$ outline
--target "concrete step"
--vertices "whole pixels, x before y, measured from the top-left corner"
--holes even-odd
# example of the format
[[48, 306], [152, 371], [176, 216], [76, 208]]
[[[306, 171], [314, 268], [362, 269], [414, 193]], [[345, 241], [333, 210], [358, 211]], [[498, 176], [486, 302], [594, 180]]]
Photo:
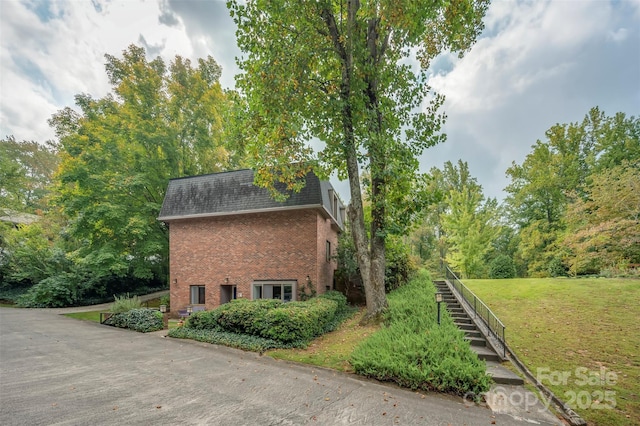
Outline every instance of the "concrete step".
[[473, 324], [472, 320], [468, 318], [453, 318], [455, 324], [459, 326], [459, 324]]
[[471, 322], [467, 323], [465, 323], [455, 322], [454, 324], [459, 328], [464, 331], [477, 331], [477, 330], [476, 326], [472, 323]]
[[499, 362], [500, 360], [497, 354], [493, 350], [488, 347], [484, 346], [471, 346], [472, 350], [477, 353], [479, 359], [489, 362], [490, 361]]
[[470, 337], [483, 338], [482, 333], [479, 331], [474, 327], [474, 329], [472, 330], [464, 330], [465, 332], [465, 336]]
[[482, 337], [472, 337], [466, 336], [465, 339], [470, 342], [470, 345], [473, 346], [478, 346], [480, 347], [485, 346], [486, 348], [486, 340]]
[[524, 380], [519, 376], [499, 363], [494, 361], [486, 361], [486, 368], [487, 374], [491, 376], [495, 383], [499, 384], [510, 385], [524, 385]]

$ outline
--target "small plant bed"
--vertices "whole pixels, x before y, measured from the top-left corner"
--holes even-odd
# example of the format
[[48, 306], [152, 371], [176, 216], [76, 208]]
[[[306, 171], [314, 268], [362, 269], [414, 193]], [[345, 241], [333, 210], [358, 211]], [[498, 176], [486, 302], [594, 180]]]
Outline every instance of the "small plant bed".
[[158, 310], [145, 308], [141, 308], [137, 309], [132, 309], [126, 312], [114, 313], [105, 320], [103, 324], [121, 328], [125, 328], [145, 333], [161, 330], [163, 329], [163, 316]]
[[588, 278], [528, 278], [496, 280], [464, 280], [465, 284], [491, 308], [507, 327], [507, 342], [515, 353], [541, 382], [589, 423], [596, 425], [636, 425], [640, 424], [640, 323], [640, 279]]
[[219, 344], [261, 353], [269, 349], [282, 348], [298, 348], [305, 347], [316, 337], [334, 330], [355, 311], [347, 306], [345, 297], [337, 292], [328, 292], [307, 301], [283, 303], [277, 300], [264, 299], [251, 301], [246, 299], [235, 300], [210, 311], [195, 312], [188, 319], [184, 326], [169, 331], [168, 336], [178, 338], [186, 338], [211, 343]]
[[442, 313], [440, 326], [437, 322], [435, 289], [426, 272], [421, 272], [406, 285], [388, 294], [389, 307], [385, 317], [384, 326], [357, 346], [350, 358], [350, 363], [357, 374], [385, 381], [394, 382], [401, 386], [416, 390], [436, 391], [460, 395], [471, 393], [478, 396], [489, 390], [491, 379], [486, 373], [486, 366], [471, 349], [462, 332], [455, 325], [446, 311]]

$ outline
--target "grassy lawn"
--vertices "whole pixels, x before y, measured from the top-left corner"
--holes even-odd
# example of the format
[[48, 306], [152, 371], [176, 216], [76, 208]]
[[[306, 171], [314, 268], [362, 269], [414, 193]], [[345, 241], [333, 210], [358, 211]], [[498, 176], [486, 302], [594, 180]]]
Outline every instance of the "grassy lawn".
[[93, 311], [89, 312], [84, 312], [72, 313], [64, 314], [65, 316], [77, 319], [96, 322], [100, 323], [100, 312], [102, 311]]
[[640, 279], [583, 278], [579, 279], [549, 279], [464, 280], [465, 284], [488, 304], [507, 327], [506, 338], [510, 346], [535, 375], [560, 398], [591, 424], [604, 425], [640, 425]]
[[358, 313], [344, 323], [336, 330], [321, 336], [313, 341], [306, 349], [285, 349], [271, 350], [264, 353], [274, 358], [292, 361], [325, 367], [347, 372], [354, 371], [347, 360], [357, 344], [370, 335], [379, 329], [379, 326], [371, 326], [363, 327], [358, 324], [365, 312], [365, 308], [361, 308]]

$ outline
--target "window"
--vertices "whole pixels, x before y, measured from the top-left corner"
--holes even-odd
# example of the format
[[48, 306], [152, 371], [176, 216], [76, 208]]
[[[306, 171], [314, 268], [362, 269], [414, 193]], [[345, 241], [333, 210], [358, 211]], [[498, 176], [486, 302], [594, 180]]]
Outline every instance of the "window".
[[253, 283], [253, 299], [273, 299], [280, 300], [284, 302], [295, 300], [294, 292], [295, 286], [295, 282], [289, 281], [291, 282], [269, 282]]
[[329, 262], [331, 261], [331, 243], [330, 241], [326, 241], [326, 261]]
[[192, 285], [194, 286], [190, 286], [190, 303], [193, 305], [198, 305], [205, 304], [205, 286], [201, 285]]

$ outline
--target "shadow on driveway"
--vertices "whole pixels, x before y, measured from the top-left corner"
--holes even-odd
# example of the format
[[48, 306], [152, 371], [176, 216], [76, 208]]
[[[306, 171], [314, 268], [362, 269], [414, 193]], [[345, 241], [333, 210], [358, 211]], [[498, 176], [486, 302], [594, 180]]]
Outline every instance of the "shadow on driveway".
[[334, 371], [278, 361], [252, 353], [202, 343], [164, 338], [158, 334], [143, 334], [64, 317], [48, 310], [0, 308], [0, 425], [82, 424], [103, 425], [121, 424], [188, 425], [296, 425], [307, 424], [330, 425], [489, 425], [532, 424], [525, 420], [494, 413], [486, 407], [464, 405], [462, 399], [438, 395], [425, 395]]

